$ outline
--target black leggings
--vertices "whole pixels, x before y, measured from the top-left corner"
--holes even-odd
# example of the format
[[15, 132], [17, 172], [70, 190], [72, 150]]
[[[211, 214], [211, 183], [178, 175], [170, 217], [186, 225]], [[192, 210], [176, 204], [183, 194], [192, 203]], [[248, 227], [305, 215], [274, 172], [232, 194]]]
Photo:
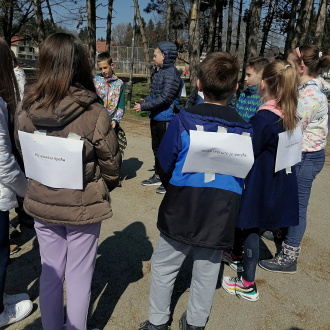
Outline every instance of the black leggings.
[[9, 211], [0, 211], [0, 313], [2, 313], [4, 308], [3, 303], [3, 297], [5, 285], [6, 274], [6, 270], [9, 259]]
[[242, 255], [243, 250], [243, 266], [244, 270], [242, 275], [243, 279], [250, 282], [254, 282], [257, 264], [259, 260], [259, 245], [260, 229], [258, 228], [245, 229], [235, 228], [235, 240], [233, 250], [234, 255]]

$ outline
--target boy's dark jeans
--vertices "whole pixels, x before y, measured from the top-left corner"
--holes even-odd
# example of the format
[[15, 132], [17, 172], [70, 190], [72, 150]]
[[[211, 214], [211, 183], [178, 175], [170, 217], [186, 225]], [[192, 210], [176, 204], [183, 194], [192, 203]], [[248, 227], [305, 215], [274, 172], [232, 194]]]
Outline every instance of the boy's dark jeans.
[[[151, 140], [152, 144], [152, 148], [154, 155], [155, 159], [162, 139], [165, 133], [169, 123], [169, 121], [156, 121], [152, 119], [150, 120]], [[156, 164], [156, 160], [155, 162], [155, 174], [159, 176], [159, 171]]]

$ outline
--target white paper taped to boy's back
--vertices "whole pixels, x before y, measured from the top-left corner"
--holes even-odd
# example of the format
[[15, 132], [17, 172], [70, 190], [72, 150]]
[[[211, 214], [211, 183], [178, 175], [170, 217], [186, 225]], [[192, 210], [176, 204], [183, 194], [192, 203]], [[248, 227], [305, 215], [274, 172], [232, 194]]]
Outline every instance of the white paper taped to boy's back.
[[230, 133], [207, 132], [190, 130], [190, 144], [188, 152], [182, 171], [184, 173], [212, 173], [236, 176], [236, 177], [245, 178], [254, 163], [254, 157], [251, 137], [249, 136]]
[[83, 141], [75, 139], [48, 136], [46, 135], [35, 134], [18, 131], [22, 151], [26, 176], [43, 184], [52, 188], [83, 189], [83, 164], [82, 159]]

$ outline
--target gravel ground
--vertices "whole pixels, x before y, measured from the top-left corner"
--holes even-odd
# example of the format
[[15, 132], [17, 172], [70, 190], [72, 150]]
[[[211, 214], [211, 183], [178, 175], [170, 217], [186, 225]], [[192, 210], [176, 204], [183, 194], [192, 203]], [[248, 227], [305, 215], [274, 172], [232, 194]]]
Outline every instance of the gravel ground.
[[[150, 274], [150, 259], [159, 234], [156, 225], [158, 206], [164, 196], [155, 193], [156, 187], [143, 187], [140, 182], [152, 175], [153, 160], [148, 120], [127, 114], [122, 124], [128, 139], [128, 145], [123, 163], [122, 176], [127, 178], [123, 181], [123, 186], [111, 193], [114, 216], [102, 224], [98, 255], [92, 287], [91, 312], [88, 329], [133, 330], [148, 317], [148, 301]], [[257, 268], [256, 281], [260, 294], [259, 302], [251, 302], [229, 295], [219, 286], [216, 292], [214, 302], [207, 329], [211, 330], [226, 329], [316, 329], [320, 330], [330, 329], [330, 270], [329, 223], [330, 205], [329, 201], [330, 185], [330, 148], [328, 143], [326, 165], [315, 181], [308, 211], [308, 228], [302, 243], [302, 250], [298, 265], [299, 269], [296, 275], [271, 273]], [[13, 256], [8, 269], [7, 284], [7, 293], [28, 292], [35, 305], [32, 314], [20, 323], [12, 325], [7, 329], [42, 329], [40, 317], [38, 291], [40, 268], [40, 260], [37, 241], [33, 230], [23, 226], [21, 235], [15, 240], [21, 247], [21, 251]], [[178, 330], [178, 322], [186, 307], [191, 275], [191, 258], [187, 257], [176, 282], [172, 305], [174, 309], [172, 330]], [[274, 242], [261, 242], [261, 257], [267, 257], [274, 254], [276, 250]], [[223, 266], [219, 275], [236, 275], [228, 266]], [[15, 225], [15, 215], [13, 211], [11, 220]]]

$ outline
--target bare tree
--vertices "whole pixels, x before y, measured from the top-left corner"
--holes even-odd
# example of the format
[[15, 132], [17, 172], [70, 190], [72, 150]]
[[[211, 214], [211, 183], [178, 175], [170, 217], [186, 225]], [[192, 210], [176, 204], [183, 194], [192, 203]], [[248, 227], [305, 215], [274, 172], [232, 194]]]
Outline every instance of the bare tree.
[[241, 81], [241, 85], [243, 85], [245, 76], [246, 64], [250, 58], [257, 55], [257, 51], [259, 32], [260, 24], [260, 20], [262, 5], [262, 0], [252, 0], [250, 7], [246, 14], [244, 18], [246, 25], [246, 42], [244, 56], [243, 64]]
[[237, 32], [236, 39], [235, 52], [237, 53], [239, 49], [240, 41], [239, 43], [240, 39], [241, 26], [242, 18], [243, 4], [243, 0], [240, 0], [239, 5], [239, 10], [237, 26]]
[[247, 56], [247, 60], [251, 57], [253, 57], [257, 55], [257, 50], [259, 34], [260, 24], [261, 11], [263, 2], [262, 0], [252, 0], [251, 3], [249, 11], [250, 11], [249, 27], [249, 35], [247, 40], [246, 49], [245, 51]]
[[140, 12], [138, 1], [139, 0], [133, 0], [136, 12], [136, 14], [143, 42], [143, 46], [145, 58], [146, 66], [147, 81], [149, 85], [151, 84], [151, 80], [150, 63], [149, 53], [148, 44], [146, 36], [142, 18]]
[[170, 41], [171, 29], [171, 20], [172, 4], [172, 0], [167, 0], [166, 18], [166, 40]]
[[221, 1], [218, 13], [218, 26], [217, 30], [218, 36], [217, 34], [218, 38], [217, 39], [218, 51], [221, 51], [222, 49], [222, 42], [223, 24], [223, 14], [225, 3], [225, 2], [226, 1], [222, 0]]
[[89, 38], [88, 47], [88, 52], [91, 65], [94, 70], [95, 66], [96, 48], [96, 1], [94, 0], [86, 0], [87, 13], [88, 29]]
[[232, 38], [232, 34], [233, 16], [233, 6], [234, 0], [229, 0], [228, 17], [228, 24], [227, 33], [226, 48], [226, 52], [229, 52], [229, 54], [231, 50]]
[[199, 48], [200, 39], [199, 22], [200, 0], [192, 0], [191, 3], [190, 13], [189, 30], [189, 44], [188, 48], [189, 56], [190, 83], [192, 88], [196, 86], [197, 78], [197, 68], [200, 62], [200, 46]]
[[[290, 48], [296, 48], [299, 40], [302, 45], [306, 36], [307, 31], [304, 31], [305, 27], [306, 29], [306, 24], [309, 24], [309, 21], [311, 12], [310, 7], [312, 6], [313, 0], [302, 0], [301, 5], [299, 10], [299, 14], [296, 25], [294, 33], [294, 36], [292, 40]], [[304, 38], [302, 38], [302, 37], [304, 33]]]
[[52, 11], [49, 0], [46, 0], [46, 3], [50, 19], [51, 24], [53, 31], [56, 31], [56, 27], [53, 17]]
[[106, 51], [110, 53], [111, 38], [112, 30], [112, 20], [113, 4], [113, 0], [109, 0], [108, 7], [107, 23], [106, 40]]
[[259, 54], [260, 56], [264, 56], [266, 45], [269, 35], [274, 18], [275, 15], [277, 10], [278, 4], [278, 0], [270, 1], [272, 0], [270, 0], [268, 6], [268, 11], [266, 16], [264, 20], [263, 28], [262, 29], [263, 33], [261, 45]]
[[213, 5], [211, 9], [211, 14], [209, 30], [209, 34], [207, 48], [207, 53], [213, 52], [215, 47], [215, 42], [216, 26], [220, 4], [220, 0], [214, 0]]
[[125, 44], [126, 36], [126, 32], [128, 28], [128, 23], [120, 23], [120, 24], [115, 25], [111, 32], [112, 40], [115, 41], [116, 45], [120, 46], [124, 45], [127, 46], [129, 46]]
[[315, 39], [315, 44], [320, 48], [322, 45], [322, 39], [324, 31], [325, 24], [326, 18], [327, 4], [327, 0], [320, 0], [316, 26]]
[[37, 30], [38, 42], [39, 44], [43, 42], [45, 38], [45, 28], [44, 23], [42, 10], [41, 5], [41, 0], [33, 0], [34, 8], [35, 19], [37, 24]]
[[302, 34], [301, 36], [300, 43], [303, 44], [305, 43], [309, 30], [311, 16], [313, 11], [314, 1], [315, 0], [308, 0], [307, 3], [306, 8], [306, 12], [304, 13], [303, 20]]
[[285, 45], [284, 56], [287, 57], [293, 44], [293, 40], [295, 31], [295, 26], [297, 11], [299, 3], [300, 0], [294, 0], [292, 1], [290, 19], [287, 28], [287, 37], [285, 43]]

